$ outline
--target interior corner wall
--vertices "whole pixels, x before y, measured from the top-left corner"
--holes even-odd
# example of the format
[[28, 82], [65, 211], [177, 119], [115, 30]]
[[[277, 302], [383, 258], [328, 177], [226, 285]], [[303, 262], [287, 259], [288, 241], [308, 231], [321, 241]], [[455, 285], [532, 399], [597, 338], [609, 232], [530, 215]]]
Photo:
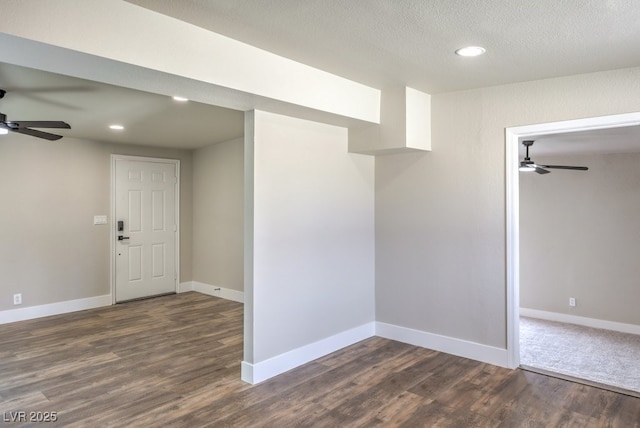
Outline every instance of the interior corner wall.
[[192, 279], [197, 282], [242, 292], [244, 288], [243, 279], [243, 194], [244, 190], [243, 169], [243, 138], [215, 144], [193, 151], [193, 272]]
[[640, 67], [604, 72], [432, 95], [432, 152], [377, 157], [376, 162], [376, 315], [377, 321], [470, 342], [506, 349], [506, 255], [505, 128], [517, 126], [640, 111]]
[[246, 307], [252, 308], [252, 331], [244, 333], [252, 336], [251, 355], [245, 354], [245, 362], [256, 364], [283, 355], [374, 321], [374, 159], [369, 156], [348, 153], [347, 129], [259, 111], [252, 112], [253, 130], [244, 133], [254, 138], [246, 147], [253, 145], [252, 170], [253, 213], [252, 238], [253, 275], [246, 283], [252, 283], [251, 301]]
[[[564, 314], [622, 323], [640, 325], [640, 313], [636, 304], [640, 301], [640, 288], [637, 281], [640, 276], [640, 229], [637, 224], [640, 210], [640, 153], [619, 154], [577, 155], [553, 157], [534, 157], [539, 164], [588, 165], [589, 170], [584, 172], [553, 170], [551, 174], [520, 174], [520, 301], [523, 308]], [[570, 297], [576, 298], [577, 306], [571, 307], [568, 303]], [[603, 149], [607, 142], [602, 140]]]
[[[2, 176], [0, 183], [0, 222], [5, 225], [0, 231], [0, 271], [2, 275], [0, 290], [0, 311], [57, 303], [102, 296], [110, 294], [110, 239], [111, 227], [107, 225], [93, 225], [93, 216], [110, 214], [110, 201], [111, 153], [180, 159], [181, 177], [180, 212], [181, 242], [181, 281], [191, 281], [191, 256], [192, 156], [191, 151], [103, 143], [67, 138], [52, 142], [16, 135], [6, 135], [0, 141], [0, 169]], [[23, 305], [14, 306], [12, 300], [13, 293], [22, 293]]]

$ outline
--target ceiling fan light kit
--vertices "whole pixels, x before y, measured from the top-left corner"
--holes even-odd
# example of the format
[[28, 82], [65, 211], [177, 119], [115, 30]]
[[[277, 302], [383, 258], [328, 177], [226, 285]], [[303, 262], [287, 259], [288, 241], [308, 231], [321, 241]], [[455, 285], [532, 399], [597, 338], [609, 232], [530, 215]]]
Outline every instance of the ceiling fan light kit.
[[569, 170], [584, 171], [588, 170], [588, 167], [580, 166], [554, 165], [539, 165], [532, 161], [529, 156], [529, 147], [533, 146], [534, 140], [526, 140], [521, 143], [525, 146], [526, 152], [524, 160], [520, 162], [519, 171], [524, 172], [535, 172], [539, 174], [547, 174], [551, 172], [547, 169], [562, 169]]
[[[38, 130], [31, 128], [46, 128], [67, 129], [71, 129], [71, 127], [68, 123], [61, 121], [8, 121], [6, 115], [0, 112], [0, 134], [8, 134], [10, 131], [52, 141], [62, 138], [63, 136]], [[0, 89], [0, 100], [5, 96], [6, 92], [5, 90]]]

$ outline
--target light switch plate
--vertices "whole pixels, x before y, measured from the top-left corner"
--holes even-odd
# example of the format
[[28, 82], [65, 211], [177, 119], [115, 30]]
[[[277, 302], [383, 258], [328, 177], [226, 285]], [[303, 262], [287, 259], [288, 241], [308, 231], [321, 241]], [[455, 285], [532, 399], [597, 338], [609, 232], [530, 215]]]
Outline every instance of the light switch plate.
[[105, 215], [97, 215], [95, 216], [94, 217], [94, 225], [102, 225], [107, 224], [107, 216]]

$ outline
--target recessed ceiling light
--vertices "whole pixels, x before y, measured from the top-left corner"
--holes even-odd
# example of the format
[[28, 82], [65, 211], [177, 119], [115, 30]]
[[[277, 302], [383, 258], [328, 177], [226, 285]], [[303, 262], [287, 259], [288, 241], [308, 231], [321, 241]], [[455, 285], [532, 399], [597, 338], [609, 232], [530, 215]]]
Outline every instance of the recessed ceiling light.
[[110, 125], [109, 128], [113, 130], [124, 130], [124, 126], [116, 124], [112, 124], [114, 125]]
[[485, 53], [486, 51], [483, 47], [475, 46], [468, 46], [456, 50], [455, 53], [460, 56], [467, 57], [473, 57], [481, 55]]
[[190, 100], [184, 97], [177, 96], [173, 96], [173, 100], [180, 102], [186, 102]]

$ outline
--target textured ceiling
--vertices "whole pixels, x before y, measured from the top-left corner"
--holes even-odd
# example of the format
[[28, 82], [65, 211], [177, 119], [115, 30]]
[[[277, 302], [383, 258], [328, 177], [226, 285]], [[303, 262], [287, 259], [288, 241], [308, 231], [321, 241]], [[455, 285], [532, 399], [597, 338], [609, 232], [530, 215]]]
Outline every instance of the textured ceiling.
[[[72, 126], [70, 130], [43, 130], [66, 136], [97, 141], [192, 149], [241, 137], [244, 131], [244, 116], [242, 112], [193, 102], [178, 103], [168, 97], [22, 67], [0, 63], [0, 88], [8, 92], [0, 102], [0, 112], [5, 113], [10, 121], [49, 120], [64, 120]], [[113, 131], [107, 128], [111, 124], [121, 124], [126, 128], [122, 131]], [[9, 137], [19, 139], [32, 137], [11, 133]]]
[[[637, 0], [549, 0], [525, 1], [497, 0], [248, 0], [128, 0], [142, 6], [332, 73], [378, 88], [395, 85], [407, 85], [431, 94], [635, 66], [640, 64], [640, 6]], [[454, 55], [454, 50], [465, 45], [481, 45], [487, 49], [486, 55], [476, 58], [462, 58]]]
[[[640, 6], [637, 0], [540, 0], [533, 2], [501, 0], [228, 0], [129, 0], [129, 2], [176, 18], [326, 71], [378, 88], [407, 85], [431, 94], [627, 67], [640, 66]], [[0, 64], [0, 86], [10, 91], [0, 103], [0, 110], [14, 120], [64, 120], [72, 123], [73, 129], [59, 131], [63, 135], [89, 139], [171, 147], [193, 148], [238, 137], [242, 134], [242, 113], [196, 103], [177, 105], [166, 97]], [[621, 128], [606, 135], [611, 144], [599, 146], [598, 150], [630, 151], [629, 146], [640, 142], [637, 130]], [[594, 146], [587, 147], [584, 142], [597, 136], [581, 135], [582, 144], [574, 141], [572, 146], [545, 142], [550, 136], [541, 137], [536, 145], [540, 152], [572, 147], [572, 151], [592, 151]], [[464, 45], [483, 45], [487, 50], [486, 55], [476, 58], [460, 58], [452, 52]], [[113, 121], [122, 122], [128, 129], [120, 134], [109, 131], [105, 127]]]

